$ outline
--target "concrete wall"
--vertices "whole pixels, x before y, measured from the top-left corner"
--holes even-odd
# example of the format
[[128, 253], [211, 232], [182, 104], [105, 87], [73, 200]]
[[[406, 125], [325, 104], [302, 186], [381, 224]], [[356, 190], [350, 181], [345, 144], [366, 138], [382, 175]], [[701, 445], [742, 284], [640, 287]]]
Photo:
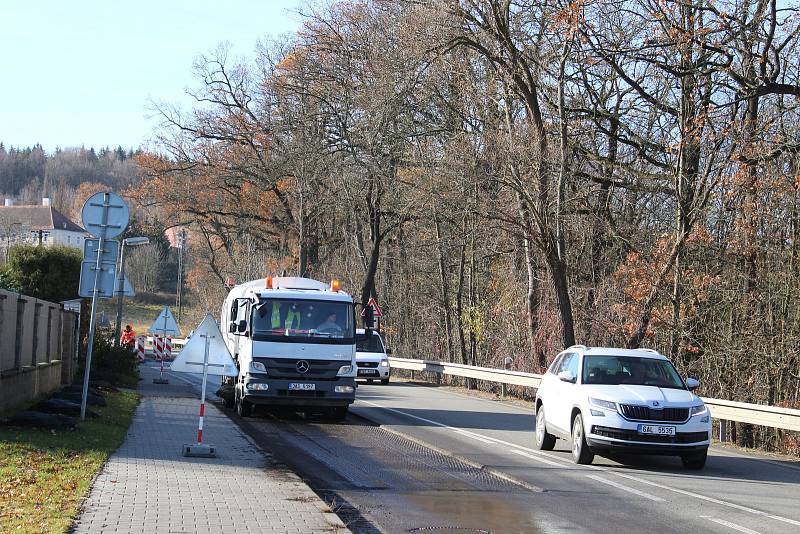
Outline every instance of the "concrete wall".
[[75, 373], [77, 362], [78, 314], [61, 309], [61, 305], [6, 291], [0, 289], [0, 413], [12, 411], [22, 407], [36, 398], [58, 389], [62, 383], [70, 383]]

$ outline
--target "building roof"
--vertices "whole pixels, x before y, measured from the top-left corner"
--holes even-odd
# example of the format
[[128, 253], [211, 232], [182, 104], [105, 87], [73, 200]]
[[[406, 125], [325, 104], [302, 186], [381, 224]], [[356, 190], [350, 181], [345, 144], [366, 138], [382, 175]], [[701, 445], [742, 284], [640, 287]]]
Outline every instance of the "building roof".
[[7, 226], [15, 223], [33, 231], [42, 230], [64, 230], [74, 232], [87, 233], [82, 227], [73, 222], [63, 214], [51, 206], [0, 206], [0, 226]]

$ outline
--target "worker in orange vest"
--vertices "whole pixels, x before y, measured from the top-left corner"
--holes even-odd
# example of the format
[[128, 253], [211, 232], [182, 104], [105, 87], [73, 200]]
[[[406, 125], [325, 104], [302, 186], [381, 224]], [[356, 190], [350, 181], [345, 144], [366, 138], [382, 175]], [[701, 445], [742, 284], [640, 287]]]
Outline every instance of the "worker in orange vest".
[[134, 349], [135, 337], [135, 333], [132, 329], [131, 325], [129, 323], [125, 328], [121, 335], [120, 341], [122, 346], [130, 350]]

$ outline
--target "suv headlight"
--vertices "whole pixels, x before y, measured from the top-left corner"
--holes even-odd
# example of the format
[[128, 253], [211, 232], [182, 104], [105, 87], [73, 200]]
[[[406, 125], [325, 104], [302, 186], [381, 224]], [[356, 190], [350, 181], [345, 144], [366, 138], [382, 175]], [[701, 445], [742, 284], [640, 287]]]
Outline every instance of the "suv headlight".
[[379, 363], [380, 367], [387, 367], [389, 366], [389, 362], [388, 359], [384, 359]]
[[352, 366], [350, 365], [345, 365], [340, 367], [339, 371], [337, 372], [337, 376], [341, 376], [350, 374], [352, 371]]
[[251, 361], [249, 368], [249, 372], [254, 373], [265, 373], [267, 372], [266, 368], [264, 364], [260, 362], [253, 361], [252, 363]]
[[600, 399], [593, 398], [589, 397], [589, 402], [594, 406], [602, 408], [613, 411], [617, 411], [617, 405], [613, 402]]
[[707, 409], [704, 403], [699, 405], [695, 406], [694, 405], [691, 409], [690, 415], [693, 416], [706, 414], [708, 410]]

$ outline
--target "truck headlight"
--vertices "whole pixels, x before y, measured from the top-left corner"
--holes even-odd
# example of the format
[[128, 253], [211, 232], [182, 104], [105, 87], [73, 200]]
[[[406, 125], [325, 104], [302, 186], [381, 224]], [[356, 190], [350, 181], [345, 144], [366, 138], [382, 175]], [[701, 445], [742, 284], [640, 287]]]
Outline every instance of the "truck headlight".
[[341, 366], [337, 373], [337, 377], [338, 376], [348, 375], [352, 373], [352, 365], [343, 365], [345, 366]]
[[264, 391], [269, 389], [269, 385], [265, 383], [248, 383], [246, 387], [247, 387], [248, 390], [259, 391]]
[[252, 361], [250, 364], [249, 368], [249, 372], [254, 373], [266, 373], [267, 371], [265, 366], [262, 362]]
[[345, 385], [339, 385], [334, 388], [335, 393], [352, 393], [354, 390], [353, 386]]
[[389, 367], [389, 363], [388, 359], [384, 359], [380, 361], [380, 367]]

